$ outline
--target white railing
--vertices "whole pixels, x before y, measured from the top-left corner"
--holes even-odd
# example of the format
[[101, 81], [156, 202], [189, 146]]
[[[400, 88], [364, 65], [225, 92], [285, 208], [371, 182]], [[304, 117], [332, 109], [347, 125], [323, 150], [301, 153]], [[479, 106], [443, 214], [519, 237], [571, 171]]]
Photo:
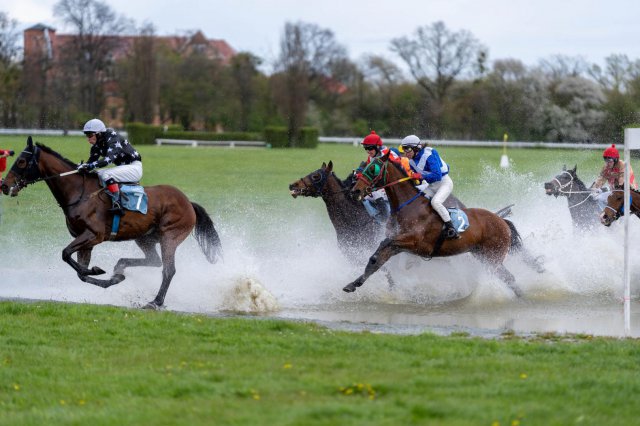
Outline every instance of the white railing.
[[188, 145], [193, 147], [202, 146], [218, 146], [234, 148], [237, 147], [266, 147], [269, 145], [263, 141], [214, 141], [192, 140], [170, 139], [156, 139], [155, 141], [157, 145]]

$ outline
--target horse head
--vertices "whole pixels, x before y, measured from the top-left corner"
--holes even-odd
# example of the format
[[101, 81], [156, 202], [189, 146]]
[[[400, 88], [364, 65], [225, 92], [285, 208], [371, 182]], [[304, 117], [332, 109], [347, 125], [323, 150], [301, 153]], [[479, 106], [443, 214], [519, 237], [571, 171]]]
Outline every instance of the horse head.
[[20, 190], [30, 184], [38, 180], [41, 176], [38, 164], [38, 158], [39, 150], [33, 143], [32, 137], [30, 135], [27, 140], [27, 145], [16, 159], [7, 176], [2, 182], [1, 188], [3, 195], [9, 195], [13, 197], [17, 196]]
[[387, 176], [387, 168], [390, 152], [381, 157], [373, 158], [363, 171], [357, 175], [357, 180], [350, 192], [353, 199], [360, 201], [372, 193], [373, 190], [381, 188], [386, 184]]
[[556, 176], [550, 181], [544, 183], [545, 191], [547, 195], [554, 195], [556, 198], [560, 195], [567, 195], [571, 194], [574, 184], [578, 179], [576, 174], [577, 164], [573, 169], [567, 170], [565, 165], [562, 172]]
[[603, 225], [609, 226], [622, 215], [622, 211], [624, 206], [624, 190], [612, 190], [607, 200], [607, 204], [604, 209], [600, 216], [600, 220]]
[[290, 194], [295, 198], [298, 196], [311, 197], [318, 197], [322, 195], [322, 192], [333, 169], [332, 161], [329, 161], [329, 164], [323, 163], [320, 169], [314, 171], [294, 182], [289, 185]]

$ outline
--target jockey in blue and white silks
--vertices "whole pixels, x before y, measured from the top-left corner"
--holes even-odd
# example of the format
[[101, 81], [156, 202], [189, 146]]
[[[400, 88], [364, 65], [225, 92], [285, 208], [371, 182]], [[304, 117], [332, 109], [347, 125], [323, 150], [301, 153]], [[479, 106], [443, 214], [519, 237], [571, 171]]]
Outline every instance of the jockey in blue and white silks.
[[429, 147], [423, 145], [418, 137], [414, 135], [409, 135], [402, 140], [401, 145], [406, 157], [409, 158], [409, 163], [412, 171], [411, 177], [417, 180], [426, 181], [426, 183], [418, 186], [427, 196], [431, 198], [431, 204], [433, 208], [443, 220], [445, 227], [446, 237], [449, 239], [455, 239], [460, 238], [457, 231], [451, 222], [451, 218], [447, 209], [443, 204], [453, 189], [453, 182], [449, 176], [449, 166], [440, 156], [438, 152], [433, 148]]

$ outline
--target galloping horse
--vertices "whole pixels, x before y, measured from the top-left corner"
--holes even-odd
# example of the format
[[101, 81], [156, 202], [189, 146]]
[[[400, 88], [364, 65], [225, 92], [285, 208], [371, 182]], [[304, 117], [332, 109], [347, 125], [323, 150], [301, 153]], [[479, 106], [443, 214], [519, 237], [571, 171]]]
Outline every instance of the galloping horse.
[[[62, 252], [62, 259], [75, 270], [82, 281], [104, 288], [117, 284], [125, 279], [124, 268], [135, 266], [162, 266], [162, 284], [154, 300], [148, 303], [145, 308], [156, 309], [163, 305], [166, 294], [175, 272], [175, 251], [192, 231], [208, 261], [213, 264], [221, 253], [221, 244], [213, 223], [204, 208], [188, 200], [184, 193], [172, 186], [161, 185], [144, 188], [149, 197], [147, 214], [131, 211], [122, 216], [119, 229], [115, 237], [111, 237], [113, 215], [107, 211], [111, 205], [95, 173], [76, 173], [76, 164], [40, 143], [34, 144], [30, 136], [25, 148], [16, 160], [1, 187], [5, 195], [17, 196], [19, 191], [27, 185], [44, 180], [65, 214], [67, 227], [74, 239]], [[88, 268], [93, 247], [109, 239], [116, 241], [134, 240], [144, 253], [145, 258], [122, 258], [116, 263], [112, 277], [107, 280], [96, 279], [91, 276], [105, 274], [104, 270], [96, 266]], [[157, 253], [155, 246], [160, 242], [161, 256]], [[72, 258], [72, 254], [77, 252], [77, 262]]]
[[396, 234], [382, 241], [376, 251], [370, 258], [363, 274], [342, 289], [347, 292], [353, 292], [359, 287], [391, 257], [401, 252], [408, 252], [424, 257], [444, 257], [469, 252], [489, 265], [494, 272], [520, 297], [522, 291], [516, 286], [514, 277], [502, 264], [510, 248], [519, 249], [523, 243], [513, 223], [487, 210], [476, 208], [463, 209], [467, 215], [470, 226], [466, 231], [460, 234], [461, 238], [454, 240], [445, 240], [441, 232], [443, 223], [440, 217], [433, 209], [429, 200], [417, 190], [401, 167], [390, 161], [388, 154], [372, 161], [363, 172], [351, 191], [355, 199], [360, 199], [373, 189], [384, 188], [390, 201], [392, 212], [398, 223], [398, 230]]
[[[624, 205], [624, 189], [613, 189], [607, 200], [607, 204], [600, 217], [601, 223], [606, 226], [610, 226], [613, 222], [623, 215]], [[630, 188], [630, 213], [640, 217], [640, 192]]]
[[[339, 248], [344, 255], [353, 260], [361, 258], [363, 252], [370, 252], [378, 245], [379, 239], [375, 237], [380, 234], [381, 226], [367, 212], [362, 202], [355, 200], [349, 196], [349, 192], [354, 183], [354, 174], [344, 181], [340, 180], [333, 171], [333, 164], [330, 160], [328, 164], [323, 163], [321, 168], [312, 172], [289, 185], [290, 194], [295, 198], [299, 196], [306, 197], [321, 197], [325, 204], [329, 218], [336, 232]], [[445, 207], [465, 208], [464, 204], [451, 194], [444, 202]]]
[[582, 181], [578, 178], [576, 173], [577, 165], [572, 170], [567, 170], [565, 164], [561, 173], [552, 180], [544, 184], [546, 194], [557, 197], [561, 195], [567, 197], [569, 209], [574, 227], [578, 229], [585, 230], [593, 229], [597, 224], [599, 219], [599, 208], [595, 199], [591, 198], [591, 192]]

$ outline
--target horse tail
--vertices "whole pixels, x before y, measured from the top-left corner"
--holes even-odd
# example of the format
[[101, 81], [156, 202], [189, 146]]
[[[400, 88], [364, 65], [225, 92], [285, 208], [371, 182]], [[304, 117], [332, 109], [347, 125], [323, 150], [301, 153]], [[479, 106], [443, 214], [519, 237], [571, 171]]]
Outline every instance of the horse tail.
[[509, 220], [503, 219], [509, 227], [511, 232], [511, 242], [509, 251], [511, 252], [516, 251], [520, 251], [523, 246], [521, 237], [514, 224]]
[[197, 203], [191, 203], [196, 214], [196, 224], [194, 230], [194, 235], [207, 259], [211, 263], [215, 263], [218, 258], [222, 256], [222, 252], [221, 241], [212, 221], [205, 209]]

